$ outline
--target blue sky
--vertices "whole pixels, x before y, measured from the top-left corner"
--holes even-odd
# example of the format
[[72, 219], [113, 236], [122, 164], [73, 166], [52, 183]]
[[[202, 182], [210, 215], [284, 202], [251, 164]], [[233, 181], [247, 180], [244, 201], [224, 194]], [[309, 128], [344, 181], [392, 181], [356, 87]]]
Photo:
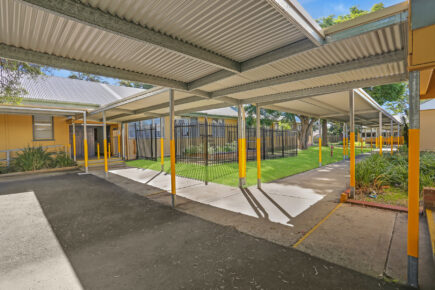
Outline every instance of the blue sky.
[[[315, 19], [328, 16], [332, 14], [337, 16], [338, 15], [346, 14], [349, 12], [349, 8], [356, 5], [360, 9], [369, 10], [373, 5], [380, 2], [384, 3], [385, 7], [393, 5], [404, 1], [402, 0], [382, 0], [384, 1], [376, 0], [299, 0], [299, 2], [310, 15]], [[48, 74], [63, 77], [68, 77], [71, 71], [54, 69]], [[110, 78], [103, 77], [103, 81], [104, 80], [111, 84], [117, 84], [118, 80]]]
[[348, 14], [350, 6], [356, 6], [360, 9], [369, 10], [374, 4], [382, 2], [385, 7], [391, 6], [398, 3], [405, 1], [403, 0], [340, 0], [299, 0], [299, 2], [310, 15], [315, 19], [328, 16], [332, 14], [337, 15]]

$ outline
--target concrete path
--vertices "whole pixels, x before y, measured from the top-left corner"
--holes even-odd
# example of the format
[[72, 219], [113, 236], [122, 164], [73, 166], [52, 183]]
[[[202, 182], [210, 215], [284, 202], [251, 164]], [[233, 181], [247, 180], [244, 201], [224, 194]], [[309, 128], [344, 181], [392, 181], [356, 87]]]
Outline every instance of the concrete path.
[[[231, 227], [222, 226], [181, 212], [128, 191], [94, 175], [64, 174], [60, 175], [0, 181], [0, 197], [32, 190], [37, 200], [30, 208], [42, 209], [43, 215], [52, 229], [84, 289], [210, 289], [227, 288], [250, 289], [405, 289], [401, 286], [388, 283], [292, 249], [241, 233]], [[2, 249], [6, 248], [5, 240], [14, 240], [18, 246], [23, 241], [19, 238], [14, 239], [15, 231], [9, 231], [0, 241]], [[27, 252], [41, 251], [47, 245], [29, 242]], [[21, 237], [30, 237], [35, 230], [26, 226], [20, 233]], [[1, 258], [0, 263], [4, 272], [14, 267]], [[73, 280], [64, 275], [58, 276], [52, 275], [50, 280], [66, 277], [63, 281], [65, 286]], [[28, 222], [33, 217], [19, 215], [21, 220]], [[66, 287], [48, 286], [43, 289], [64, 289]], [[14, 209], [4, 208], [11, 217]], [[150, 188], [149, 195], [154, 190], [142, 183], [142, 187]], [[49, 235], [48, 231], [42, 231], [41, 236]], [[19, 250], [12, 257], [20, 258]], [[41, 264], [41, 270], [47, 269]]]

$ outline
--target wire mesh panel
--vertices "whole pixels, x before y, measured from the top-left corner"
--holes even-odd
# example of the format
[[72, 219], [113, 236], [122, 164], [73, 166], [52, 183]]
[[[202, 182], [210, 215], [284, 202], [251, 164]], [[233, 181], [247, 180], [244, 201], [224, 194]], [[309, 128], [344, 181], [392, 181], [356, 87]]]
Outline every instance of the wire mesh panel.
[[136, 143], [137, 149], [137, 158], [142, 159], [157, 160], [157, 130], [155, 125], [151, 125], [141, 128], [135, 124]]
[[297, 155], [297, 132], [292, 130], [279, 129], [267, 128], [262, 128], [261, 131], [262, 159], [270, 159], [286, 157], [295, 156]]

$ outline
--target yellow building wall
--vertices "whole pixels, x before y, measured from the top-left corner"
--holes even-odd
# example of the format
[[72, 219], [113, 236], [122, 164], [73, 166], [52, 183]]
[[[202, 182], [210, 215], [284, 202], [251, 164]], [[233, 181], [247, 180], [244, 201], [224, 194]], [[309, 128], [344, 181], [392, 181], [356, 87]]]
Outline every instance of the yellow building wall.
[[425, 111], [420, 111], [420, 151], [435, 151], [435, 132], [434, 128], [435, 120], [435, 110], [423, 110]]
[[33, 141], [33, 132], [32, 115], [18, 115], [0, 114], [0, 150], [17, 149], [23, 148], [29, 146], [37, 146], [60, 145], [68, 145], [69, 141], [68, 130], [68, 126], [66, 117], [53, 117], [54, 135], [54, 140], [46, 141]]

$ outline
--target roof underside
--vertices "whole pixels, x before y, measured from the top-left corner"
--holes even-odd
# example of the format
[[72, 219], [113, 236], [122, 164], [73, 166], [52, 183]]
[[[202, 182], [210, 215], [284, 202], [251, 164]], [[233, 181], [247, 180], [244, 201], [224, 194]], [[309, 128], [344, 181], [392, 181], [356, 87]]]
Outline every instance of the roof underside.
[[[151, 95], [146, 94], [129, 102], [115, 102], [108, 106], [107, 117], [117, 121], [125, 121], [168, 114], [168, 92], [161, 88], [175, 88], [176, 111], [185, 113], [240, 104], [257, 103], [263, 106], [277, 106], [293, 112], [305, 112], [312, 116], [331, 115], [340, 111], [308, 103], [316, 98], [332, 105], [339, 94], [355, 88], [397, 82], [406, 80], [407, 5], [403, 3], [348, 22], [329, 31], [322, 31], [295, 0], [218, 0], [162, 1], [154, 0], [104, 1], [100, 0], [64, 1], [38, 0], [0, 0], [0, 56], [62, 68], [159, 85]], [[363, 103], [355, 101], [356, 111], [365, 109]], [[97, 111], [93, 117], [99, 118], [101, 114]]]

